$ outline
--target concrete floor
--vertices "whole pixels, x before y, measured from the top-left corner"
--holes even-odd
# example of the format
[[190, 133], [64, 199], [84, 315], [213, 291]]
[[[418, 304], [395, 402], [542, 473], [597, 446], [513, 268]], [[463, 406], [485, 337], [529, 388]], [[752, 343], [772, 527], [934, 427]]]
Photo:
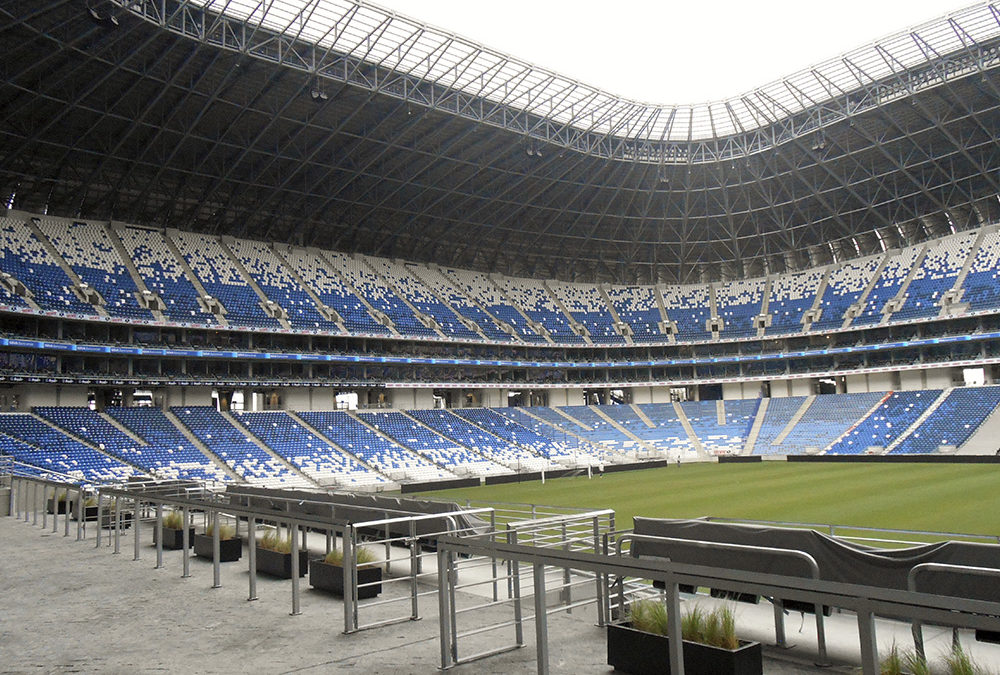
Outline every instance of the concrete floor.
[[[291, 582], [258, 575], [258, 601], [248, 602], [247, 561], [222, 565], [222, 588], [212, 589], [212, 563], [192, 557], [190, 578], [183, 579], [180, 551], [164, 551], [164, 567], [156, 570], [150, 525], [142, 526], [140, 560], [133, 561], [133, 535], [128, 531], [116, 556], [108, 546], [95, 548], [93, 523], [87, 540], [77, 542], [74, 522], [69, 538], [48, 528], [7, 517], [0, 520], [0, 673], [100, 672], [289, 673], [364, 672], [396, 675], [436, 672], [440, 663], [436, 595], [428, 584], [429, 595], [421, 599], [420, 619], [345, 635], [342, 600], [302, 584], [301, 615], [291, 616]], [[786, 631], [794, 649], [782, 650], [765, 645], [765, 672], [770, 674], [854, 672], [858, 662], [857, 629], [854, 616], [836, 614], [828, 620], [829, 651], [834, 667], [814, 667], [815, 624], [811, 616], [792, 615], [787, 618]], [[550, 668], [553, 673], [608, 673], [604, 630], [595, 625], [596, 610], [589, 606], [548, 616]], [[536, 668], [533, 623], [525, 622], [525, 648], [453, 668], [456, 673], [534, 673]], [[737, 606], [742, 636], [774, 643], [770, 604]], [[401, 603], [363, 604], [361, 620], [366, 623], [408, 614], [403, 584], [387, 585], [380, 599], [399, 598]], [[512, 627], [460, 639], [460, 657], [513, 642]], [[513, 618], [509, 606], [495, 606], [462, 615], [459, 631]], [[881, 648], [895, 640], [902, 646], [910, 646], [908, 626], [880, 620], [878, 631]], [[976, 643], [966, 634], [962, 643], [983, 664], [1000, 665], [1000, 649]], [[926, 629], [928, 654], [935, 656], [948, 648], [950, 630]], [[480, 606], [484, 600], [475, 593], [459, 593], [458, 607]], [[314, 535], [308, 545], [322, 551], [323, 539]]]

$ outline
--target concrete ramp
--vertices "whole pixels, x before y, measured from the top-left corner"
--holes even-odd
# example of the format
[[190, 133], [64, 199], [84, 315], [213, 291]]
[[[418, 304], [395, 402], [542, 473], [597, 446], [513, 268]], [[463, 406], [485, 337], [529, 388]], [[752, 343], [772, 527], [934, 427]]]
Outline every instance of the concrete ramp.
[[995, 455], [1000, 449], [1000, 408], [997, 408], [980, 426], [976, 431], [957, 451], [956, 455]]

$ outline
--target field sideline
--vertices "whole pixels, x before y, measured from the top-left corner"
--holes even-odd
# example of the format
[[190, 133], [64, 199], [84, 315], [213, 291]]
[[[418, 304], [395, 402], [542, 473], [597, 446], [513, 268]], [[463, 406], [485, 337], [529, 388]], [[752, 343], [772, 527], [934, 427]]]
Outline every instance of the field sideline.
[[585, 476], [531, 482], [427, 492], [421, 495], [460, 502], [523, 503], [592, 509], [614, 508], [619, 528], [631, 528], [633, 515], [679, 518], [709, 516], [743, 519], [777, 520], [857, 526], [994, 535], [1000, 535], [1000, 510], [995, 507], [1000, 488], [1000, 466], [947, 464], [810, 464], [775, 461], [750, 464], [701, 463], [611, 474], [590, 479]]

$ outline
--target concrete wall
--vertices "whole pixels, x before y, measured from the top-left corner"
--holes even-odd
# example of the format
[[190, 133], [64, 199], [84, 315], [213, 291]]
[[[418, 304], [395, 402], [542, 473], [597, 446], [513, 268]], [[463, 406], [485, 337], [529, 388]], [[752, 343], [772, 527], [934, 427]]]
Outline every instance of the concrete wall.
[[87, 405], [89, 388], [85, 385], [56, 385], [37, 383], [33, 383], [10, 388], [8, 392], [8, 401], [12, 400], [11, 396], [16, 395], [18, 399], [18, 411], [26, 412], [36, 406], [71, 406], [78, 407]]
[[[847, 393], [868, 392], [885, 392], [900, 389], [903, 383], [902, 378], [903, 372], [881, 372], [877, 373], [850, 375], [846, 376]], [[918, 371], [905, 371], [912, 378], [910, 374]], [[917, 386], [912, 388], [919, 389], [924, 387]], [[916, 380], [919, 381], [919, 375]]]
[[926, 388], [931, 389], [943, 389], [953, 386], [952, 368], [940, 368], [921, 371], [926, 374], [925, 377]]
[[807, 396], [814, 393], [814, 384], [812, 379], [798, 379], [796, 380], [789, 380], [789, 383], [791, 391], [791, 396]]
[[652, 403], [652, 388], [648, 387], [632, 387], [630, 391], [633, 403], [640, 404]]
[[432, 409], [434, 405], [433, 390], [428, 388], [413, 388], [411, 389], [392, 389], [392, 408], [399, 410], [422, 409]]
[[[563, 389], [550, 389], [548, 392], [548, 407], [564, 407], [573, 404], [570, 397], [575, 393], [575, 390]], [[576, 396], [572, 400], [576, 401]]]
[[212, 387], [204, 386], [192, 386], [188, 387], [168, 387], [164, 388], [164, 402], [166, 407], [175, 406], [209, 406], [213, 404], [211, 395], [212, 391]]
[[723, 383], [722, 387], [723, 391], [723, 400], [736, 400], [744, 398], [744, 390], [743, 383], [738, 382], [734, 383]]

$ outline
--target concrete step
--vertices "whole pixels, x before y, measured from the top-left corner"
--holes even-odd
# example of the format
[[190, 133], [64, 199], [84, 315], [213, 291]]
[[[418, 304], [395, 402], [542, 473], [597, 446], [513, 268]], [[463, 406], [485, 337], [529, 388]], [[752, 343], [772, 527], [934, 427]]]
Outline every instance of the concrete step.
[[702, 457], [707, 457], [708, 455], [700, 439], [695, 432], [682, 407], [679, 402], [673, 402], [673, 407], [680, 423], [687, 434], [697, 454]]
[[744, 447], [742, 455], [752, 455], [764, 421], [770, 400], [769, 398], [762, 398], [758, 407], [757, 412], [746, 441]]
[[775, 438], [772, 442], [772, 446], [776, 445], [780, 445], [803, 417], [816, 399], [816, 395], [806, 396], [806, 398], [783, 429]]

